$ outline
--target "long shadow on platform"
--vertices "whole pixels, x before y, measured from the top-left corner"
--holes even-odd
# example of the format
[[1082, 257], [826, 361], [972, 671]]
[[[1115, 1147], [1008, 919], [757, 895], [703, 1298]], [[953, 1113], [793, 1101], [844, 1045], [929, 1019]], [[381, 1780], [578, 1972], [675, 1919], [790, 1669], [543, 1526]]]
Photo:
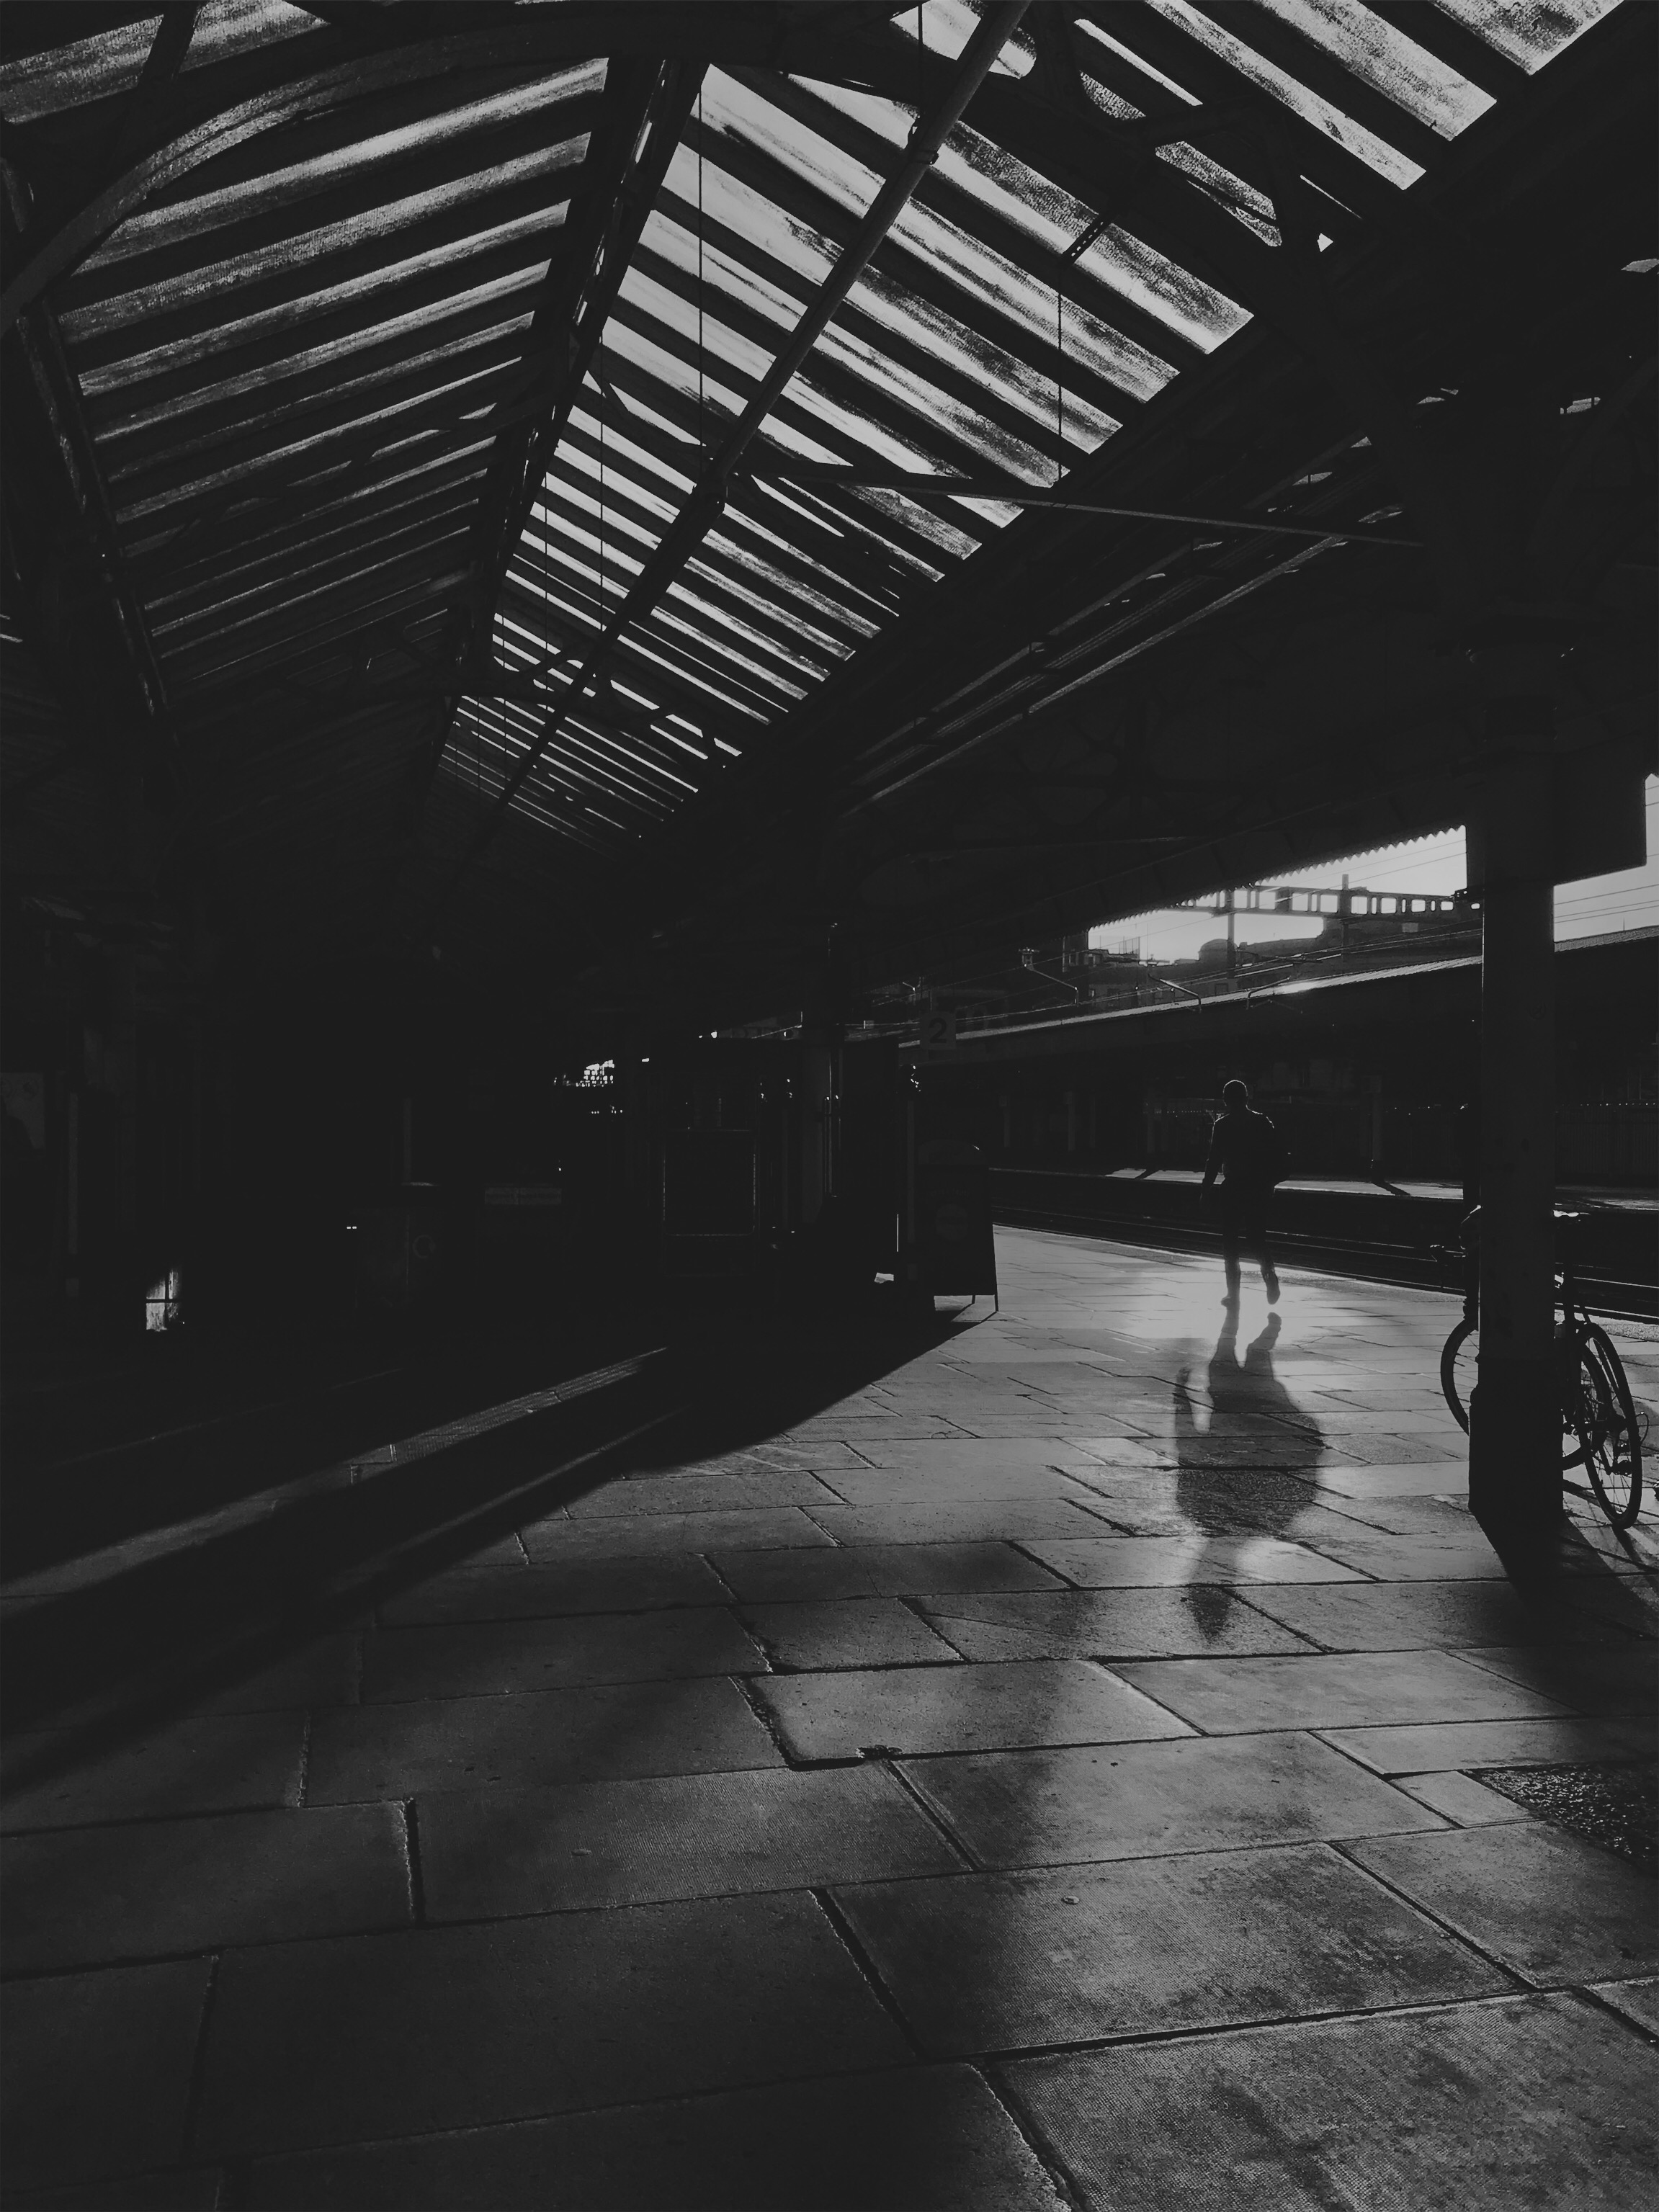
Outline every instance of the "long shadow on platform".
[[1282, 1329], [1281, 1317], [1275, 1312], [1238, 1358], [1238, 1316], [1235, 1308], [1224, 1325], [1205, 1374], [1211, 1411], [1207, 1426], [1200, 1427], [1184, 1370], [1173, 1394], [1173, 1431], [1178, 1466], [1176, 1496], [1178, 1510], [1205, 1537], [1204, 1547], [1190, 1574], [1194, 1620], [1207, 1637], [1220, 1638], [1234, 1603], [1231, 1574], [1243, 1544], [1263, 1538], [1285, 1539], [1313, 1498], [1308, 1485], [1326, 1452], [1323, 1435], [1312, 1414], [1301, 1408], [1275, 1373], [1273, 1356]]
[[[341, 1434], [362, 1461], [336, 1467], [325, 1487], [250, 1498], [246, 1480], [232, 1480], [219, 1510], [178, 1542], [141, 1536], [94, 1562], [81, 1586], [45, 1590], [10, 1603], [0, 1627], [5, 1730], [65, 1730], [8, 1772], [12, 1786], [117, 1745], [259, 1672], [325, 1632], [356, 1623], [377, 1602], [471, 1556], [627, 1472], [737, 1455], [838, 1401], [952, 1332], [948, 1320], [914, 1331], [882, 1313], [852, 1322], [743, 1314], [648, 1315], [631, 1330], [617, 1322], [583, 1347], [611, 1353], [611, 1365], [573, 1377], [568, 1347], [544, 1354], [542, 1370], [564, 1393], [548, 1403], [494, 1401], [477, 1383], [481, 1367], [499, 1388], [508, 1364], [475, 1352], [467, 1374], [412, 1375], [376, 1395], [382, 1433], [422, 1447], [400, 1458], [366, 1448], [359, 1413], [310, 1441], [306, 1468], [337, 1460]], [[60, 1528], [43, 1548], [62, 1560], [70, 1539]], [[511, 1378], [523, 1394], [527, 1361], [512, 1360]]]

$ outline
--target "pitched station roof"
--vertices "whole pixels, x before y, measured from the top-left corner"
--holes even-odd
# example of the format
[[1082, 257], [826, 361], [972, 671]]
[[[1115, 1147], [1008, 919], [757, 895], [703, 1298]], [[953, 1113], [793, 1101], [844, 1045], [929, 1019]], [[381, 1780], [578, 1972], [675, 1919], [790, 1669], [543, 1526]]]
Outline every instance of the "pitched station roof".
[[[1070, 727], [1135, 655], [1314, 563], [1396, 562], [1419, 535], [1389, 471], [1349, 421], [1249, 417], [1277, 377], [1287, 284], [1409, 317], [1411, 272], [1443, 247], [1465, 136], [1503, 161], [1528, 151], [1544, 88], [1642, 0], [1117, 0], [1097, 5], [637, 4], [294, 5], [259, 0], [155, 9], [11, 2], [0, 30], [7, 204], [4, 320], [51, 416], [84, 536], [132, 662], [131, 710], [177, 789], [172, 847], [206, 866], [288, 965], [441, 939], [477, 963], [507, 944], [591, 964], [611, 930], [718, 850], [730, 884], [732, 820], [761, 823], [781, 778], [845, 825], [820, 855], [823, 896], [785, 934], [832, 927], [848, 898], [889, 910], [983, 883], [1006, 807], [952, 808], [945, 858], [870, 824], [930, 800], [921, 785], [1030, 727]], [[48, 663], [72, 650], [48, 574], [25, 550], [6, 584], [8, 611]], [[1099, 846], [1091, 880], [1143, 904], [1146, 884]]]

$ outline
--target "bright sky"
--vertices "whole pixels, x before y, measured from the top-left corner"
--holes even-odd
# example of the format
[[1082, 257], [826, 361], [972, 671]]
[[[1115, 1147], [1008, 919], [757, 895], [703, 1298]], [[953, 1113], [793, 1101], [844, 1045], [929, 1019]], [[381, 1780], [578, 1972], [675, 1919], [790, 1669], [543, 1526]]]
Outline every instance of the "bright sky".
[[[1642, 867], [1562, 885], [1556, 893], [1556, 941], [1659, 924], [1659, 778], [1647, 781], [1647, 860]], [[1462, 830], [1346, 857], [1327, 866], [1291, 872], [1288, 881], [1335, 888], [1346, 872], [1354, 888], [1446, 894], [1463, 887], [1467, 873], [1464, 836]], [[1160, 959], [1194, 958], [1204, 943], [1224, 933], [1224, 924], [1216, 916], [1167, 909], [1097, 927], [1089, 933], [1091, 945], [1117, 951], [1126, 939], [1139, 939], [1142, 957]], [[1262, 915], [1238, 917], [1238, 941], [1316, 936], [1322, 925], [1315, 918]]]

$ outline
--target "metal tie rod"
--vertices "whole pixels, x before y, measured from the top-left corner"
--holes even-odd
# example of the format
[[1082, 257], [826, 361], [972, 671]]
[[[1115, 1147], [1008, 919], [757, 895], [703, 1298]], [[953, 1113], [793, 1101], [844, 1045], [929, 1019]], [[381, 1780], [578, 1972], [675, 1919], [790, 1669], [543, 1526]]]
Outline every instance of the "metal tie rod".
[[979, 498], [1027, 507], [1036, 507], [1225, 531], [1291, 536], [1316, 540], [1389, 546], [1407, 550], [1422, 550], [1419, 540], [1366, 531], [1286, 523], [1249, 514], [1212, 515], [1102, 502], [1074, 495], [1062, 487], [1031, 487], [1016, 480], [1000, 482], [975, 477], [917, 475], [896, 471], [874, 473], [816, 467], [745, 471], [754, 477], [811, 487], [891, 489], [919, 501]]

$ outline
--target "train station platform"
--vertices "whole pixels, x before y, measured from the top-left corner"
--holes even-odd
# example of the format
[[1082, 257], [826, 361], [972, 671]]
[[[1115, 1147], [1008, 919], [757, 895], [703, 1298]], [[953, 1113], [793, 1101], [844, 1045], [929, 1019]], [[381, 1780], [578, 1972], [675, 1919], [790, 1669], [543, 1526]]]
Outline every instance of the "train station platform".
[[[1444, 1255], [1455, 1251], [1465, 1207], [1460, 1184], [1449, 1179], [1290, 1176], [1276, 1189], [1272, 1228], [1281, 1246], [1314, 1264], [1437, 1287], [1454, 1284], [1459, 1270]], [[1017, 1225], [1072, 1229], [1206, 1248], [1214, 1242], [1217, 1218], [1203, 1203], [1199, 1168], [1105, 1168], [1066, 1158], [1052, 1162], [993, 1164], [990, 1187], [998, 1219]], [[1560, 1184], [1558, 1204], [1579, 1214], [1573, 1254], [1581, 1283], [1597, 1306], [1640, 1317], [1659, 1316], [1659, 1243], [1655, 1235], [1659, 1195], [1649, 1186]]]
[[[1651, 1835], [1659, 1548], [1574, 1508], [1548, 1580], [1515, 1588], [1462, 1504], [1464, 1445], [1435, 1382], [1453, 1296], [1288, 1267], [1275, 1309], [1254, 1283], [1229, 1312], [1215, 1257], [1002, 1229], [1001, 1299], [906, 1332], [878, 1315], [842, 1327], [682, 1307], [572, 1334], [443, 1347], [295, 1407], [219, 1409], [170, 1435], [88, 1437], [72, 1466], [40, 1468], [27, 1549], [4, 1591], [10, 1782], [4, 1836], [9, 2201], [20, 2207], [949, 2208], [949, 2212], [1199, 2208], [1646, 2206], [1659, 2145], [1659, 1966]], [[1639, 1322], [1613, 1325], [1639, 1396], [1659, 1399], [1659, 1337]]]

